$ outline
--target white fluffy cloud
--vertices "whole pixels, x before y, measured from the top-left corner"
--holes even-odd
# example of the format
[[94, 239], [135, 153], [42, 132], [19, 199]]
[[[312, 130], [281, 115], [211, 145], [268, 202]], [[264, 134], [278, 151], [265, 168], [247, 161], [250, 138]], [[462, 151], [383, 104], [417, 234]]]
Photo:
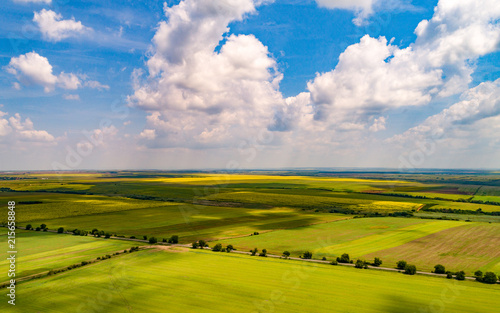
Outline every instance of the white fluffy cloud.
[[342, 9], [351, 10], [356, 12], [356, 18], [352, 21], [358, 26], [362, 24], [365, 19], [373, 13], [373, 8], [375, 0], [316, 0], [317, 4], [321, 7], [325, 7], [331, 9]]
[[[459, 131], [460, 137], [464, 137], [464, 132], [473, 132], [476, 138], [482, 137], [483, 134], [488, 134], [491, 129], [492, 123], [488, 123], [488, 120], [500, 116], [500, 79], [493, 82], [484, 82], [477, 86], [463, 93], [460, 101], [454, 104], [435, 115], [429, 117], [419, 125], [408, 130], [403, 134], [392, 137], [388, 142], [405, 143], [418, 141], [423, 142], [431, 140], [436, 141], [446, 137], [451, 137]], [[478, 124], [485, 126], [478, 128]]]
[[319, 75], [307, 85], [315, 111], [315, 119], [329, 122], [332, 127], [341, 128], [346, 124], [366, 125], [369, 120], [389, 109], [407, 106], [424, 105], [437, 97], [444, 97], [460, 93], [467, 89], [471, 80], [470, 76], [473, 71], [473, 62], [480, 56], [499, 50], [500, 46], [500, 26], [498, 22], [500, 15], [500, 2], [491, 0], [466, 1], [441, 0], [435, 10], [433, 18], [429, 21], [422, 21], [416, 29], [417, 39], [415, 43], [404, 49], [392, 45], [383, 37], [376, 39], [365, 35], [359, 43], [350, 46], [341, 54], [338, 64], [334, 70]]
[[242, 19], [245, 15], [255, 11], [255, 4], [252, 0], [200, 1], [186, 0], [173, 7], [164, 7], [168, 21], [160, 23], [153, 40], [152, 56], [147, 63], [149, 76], [144, 80], [140, 71], [134, 71], [135, 93], [129, 97], [130, 103], [151, 113], [147, 120], [147, 128], [139, 137], [145, 140], [156, 140], [152, 145], [161, 146], [171, 146], [186, 145], [194, 147], [201, 146], [235, 144], [243, 137], [254, 136], [258, 131], [265, 130], [273, 121], [274, 108], [285, 103], [277, 87], [282, 76], [278, 71], [275, 60], [270, 56], [267, 48], [252, 35], [232, 35], [226, 38], [218, 52], [215, 51], [228, 29], [227, 25], [233, 21]]
[[377, 11], [387, 11], [402, 10], [406, 11], [411, 10], [415, 10], [415, 7], [407, 0], [315, 0], [319, 7], [322, 7], [330, 9], [336, 9], [349, 10], [355, 12], [355, 18], [353, 19], [353, 23], [358, 26], [365, 24], [367, 19]]
[[42, 34], [45, 39], [51, 41], [56, 42], [69, 37], [79, 35], [91, 30], [90, 28], [86, 27], [79, 21], [75, 21], [74, 18], [67, 20], [63, 20], [62, 15], [50, 10], [43, 9], [39, 12], [34, 12], [34, 16], [33, 20], [38, 26]]
[[[30, 52], [23, 55], [11, 58], [11, 59], [6, 69], [11, 74], [15, 75], [19, 82], [24, 85], [38, 85], [43, 86], [45, 92], [53, 91], [57, 87], [69, 90], [74, 90], [82, 87], [82, 84], [91, 88], [103, 89], [104, 88], [109, 89], [109, 86], [106, 86], [94, 81], [88, 81], [82, 82], [82, 79], [75, 74], [62, 72], [57, 76], [53, 74], [53, 68], [46, 57], [41, 56], [35, 52]], [[14, 82], [16, 89], [20, 89], [20, 85]]]
[[45, 130], [35, 130], [33, 123], [28, 117], [23, 121], [19, 113], [17, 113], [10, 117], [9, 118], [5, 117], [8, 114], [0, 111], [0, 142], [10, 141], [11, 142], [25, 141], [30, 142], [50, 144], [55, 143], [55, 138]]

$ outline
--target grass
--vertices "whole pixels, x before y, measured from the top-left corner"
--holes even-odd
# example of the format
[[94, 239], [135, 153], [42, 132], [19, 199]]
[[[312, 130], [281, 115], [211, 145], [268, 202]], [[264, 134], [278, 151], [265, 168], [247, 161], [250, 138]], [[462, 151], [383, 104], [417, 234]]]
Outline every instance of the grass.
[[460, 226], [439, 231], [395, 247], [382, 250], [363, 256], [368, 259], [376, 257], [380, 257], [390, 265], [394, 265], [399, 259], [404, 259], [411, 263], [416, 265], [418, 269], [431, 270], [435, 264], [443, 264], [448, 270], [455, 271], [464, 270], [468, 275], [472, 275], [476, 270], [489, 271], [493, 271], [500, 274], [500, 230], [500, 224], [496, 223], [467, 223]]
[[47, 278], [21, 283], [17, 289], [17, 302], [14, 308], [5, 301], [0, 302], [0, 311], [17, 312], [46, 312], [50, 313], [74, 311], [81, 312], [305, 312], [426, 312], [442, 304], [447, 312], [496, 312], [499, 287], [466, 281], [460, 282], [425, 276], [408, 276], [398, 273], [391, 273], [372, 270], [361, 270], [338, 266], [307, 264], [294, 261], [254, 257], [204, 251], [156, 251], [146, 250], [91, 265]]
[[[168, 202], [152, 201], [146, 201], [117, 197], [112, 197], [89, 195], [61, 194], [55, 193], [17, 193], [5, 192], [0, 194], [0, 202], [16, 201], [16, 220], [21, 223], [38, 221], [45, 222], [52, 219], [98, 214], [136, 209], [142, 209], [168, 206], [173, 204]], [[2, 207], [0, 210], [3, 216], [7, 216], [8, 207]]]
[[[247, 235], [256, 231], [265, 231], [302, 226], [350, 218], [351, 216], [338, 214], [324, 213], [306, 213], [299, 210], [287, 208], [257, 209], [178, 204], [140, 209], [135, 209], [97, 214], [82, 215], [52, 219], [42, 219], [35, 221], [31, 221], [32, 226], [44, 223], [51, 229], [62, 227], [69, 229], [77, 228], [87, 230], [97, 229], [111, 232], [121, 235], [141, 237], [144, 235], [165, 238], [175, 235], [180, 236], [181, 242], [188, 243], [200, 239], [211, 240], [236, 236]], [[142, 201], [146, 204], [150, 201]]]
[[[133, 246], [143, 245], [141, 243], [121, 241], [119, 240], [107, 240], [86, 236], [76, 236], [64, 234], [58, 234], [47, 232], [25, 231], [17, 229], [16, 232], [16, 247], [18, 252], [16, 258], [17, 259], [16, 278], [19, 278], [46, 271], [94, 259], [97, 257], [128, 249]], [[8, 264], [6, 251], [4, 248], [0, 253], [0, 268], [7, 268]], [[7, 229], [2, 227], [0, 234], [3, 243], [6, 238]], [[2, 274], [0, 281], [8, 281], [6, 269]]]
[[366, 254], [403, 244], [436, 232], [463, 224], [463, 222], [445, 221], [434, 221], [404, 218], [362, 218], [335, 222], [305, 227], [276, 231], [249, 237], [229, 239], [220, 242], [227, 244], [232, 244], [240, 250], [249, 250], [255, 247], [267, 249], [271, 253], [280, 254], [284, 251], [289, 251], [294, 256], [298, 256], [307, 250], [313, 252], [313, 257], [317, 259], [324, 257], [331, 259], [347, 252], [352, 257], [360, 257]]

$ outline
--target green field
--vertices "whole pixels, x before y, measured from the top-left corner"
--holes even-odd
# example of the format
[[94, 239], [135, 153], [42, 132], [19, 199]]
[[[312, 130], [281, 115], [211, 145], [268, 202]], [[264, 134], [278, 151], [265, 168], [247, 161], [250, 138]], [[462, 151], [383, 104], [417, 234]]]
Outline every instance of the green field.
[[488, 286], [472, 282], [459, 282], [438, 278], [419, 276], [407, 276], [402, 274], [327, 265], [314, 265], [296, 261], [254, 257], [204, 251], [186, 251], [181, 250], [165, 251], [147, 250], [105, 261], [50, 277], [23, 283], [18, 286], [16, 308], [7, 307], [6, 301], [0, 302], [0, 311], [17, 312], [203, 312], [424, 312], [443, 306], [445, 312], [496, 312], [499, 286]]
[[[331, 260], [344, 253], [348, 253], [353, 258], [362, 258], [371, 260], [375, 257], [382, 257], [385, 262], [385, 266], [394, 267], [396, 262], [401, 259], [406, 259], [411, 263], [415, 255], [428, 253], [430, 248], [425, 245], [415, 246], [413, 253], [397, 253], [393, 254], [385, 253], [384, 250], [392, 248], [396, 249], [406, 244], [422, 242], [432, 235], [438, 234], [443, 231], [464, 227], [472, 227], [474, 232], [475, 228], [488, 227], [491, 231], [485, 234], [478, 231], [477, 236], [469, 238], [466, 247], [472, 248], [486, 241], [493, 245], [500, 244], [500, 237], [493, 241], [491, 235], [500, 234], [500, 224], [467, 223], [452, 221], [438, 221], [401, 218], [363, 218], [329, 223], [272, 232], [249, 237], [229, 239], [220, 242], [226, 244], [231, 244], [241, 250], [247, 251], [256, 247], [260, 249], [267, 249], [271, 253], [280, 255], [284, 251], [289, 251], [294, 256], [298, 256], [307, 251], [313, 252], [313, 258], [320, 259], [324, 257]], [[484, 250], [485, 258], [469, 259], [459, 264], [455, 261], [448, 263], [450, 267], [462, 266], [458, 270], [465, 269], [469, 270], [486, 269], [494, 269], [499, 261], [495, 256], [498, 251], [494, 249]], [[421, 258], [415, 259], [418, 263], [420, 269], [430, 271], [436, 263], [447, 261], [446, 258], [435, 257], [426, 262]], [[453, 254], [453, 249], [449, 250], [442, 250]], [[449, 236], [449, 240], [453, 241], [455, 237]], [[492, 250], [495, 255], [490, 255]]]
[[[90, 237], [44, 232], [16, 230], [17, 265], [16, 272], [16, 278], [20, 278], [34, 274], [90, 260], [100, 256], [128, 249], [133, 246], [139, 246], [144, 245], [141, 243], [116, 240], [107, 240]], [[0, 254], [0, 269], [6, 269], [8, 265], [6, 250], [4, 248]], [[0, 230], [0, 241], [6, 248], [7, 244], [7, 229], [2, 227]], [[1, 282], [8, 280], [7, 274], [7, 270], [4, 270], [0, 279]]]

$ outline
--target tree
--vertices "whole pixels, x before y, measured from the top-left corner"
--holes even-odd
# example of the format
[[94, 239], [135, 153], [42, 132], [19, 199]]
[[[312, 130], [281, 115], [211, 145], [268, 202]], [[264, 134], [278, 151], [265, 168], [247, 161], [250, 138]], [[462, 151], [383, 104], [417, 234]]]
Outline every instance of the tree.
[[452, 279], [453, 277], [453, 273], [449, 271], [447, 272], [446, 273], [447, 276], [445, 277], [448, 279]]
[[445, 267], [443, 265], [439, 264], [438, 264], [434, 266], [435, 270], [434, 269], [434, 273], [439, 274], [443, 274], [447, 271], [445, 271]]
[[168, 242], [173, 244], [177, 244], [179, 241], [179, 236], [175, 235], [171, 236]]
[[228, 246], [227, 244], [226, 251], [227, 252], [231, 252], [233, 249], [234, 251], [234, 249], [233, 245], [229, 244]]
[[106, 233], [105, 236], [106, 239], [108, 239], [112, 236], [111, 235], [110, 233]]
[[492, 272], [486, 272], [483, 277], [483, 280], [481, 280], [485, 283], [491, 284], [495, 284], [497, 280], [498, 279], [496, 274]]
[[42, 229], [40, 227], [35, 227], [37, 228], [34, 230], [39, 231]]
[[193, 242], [192, 245], [192, 249], [197, 249], [199, 246], [198, 242]]
[[405, 268], [407, 264], [407, 262], [403, 260], [401, 260], [397, 262], [397, 268], [399, 269], [403, 269], [401, 270], [405, 269]]
[[364, 267], [365, 265], [365, 261], [361, 260], [362, 259], [357, 259], [355, 264], [355, 268], [360, 268], [360, 269]]
[[337, 262], [342, 263], [350, 263], [350, 258], [348, 254], [346, 253], [345, 253], [340, 256], [342, 257], [337, 257]]
[[147, 240], [148, 238], [145, 234], [143, 237], [143, 240]]
[[330, 263], [332, 265], [338, 265], [338, 262], [335, 260]]
[[222, 244], [218, 243], [217, 244], [216, 243], [212, 249], [212, 251], [213, 251], [217, 252], [222, 250]]
[[323, 257], [322, 260], [325, 261], [327, 260], [326, 257]]
[[94, 236], [97, 232], [98, 234], [98, 229], [96, 228], [92, 229], [92, 232], [91, 232]]
[[284, 257], [287, 258], [290, 256], [290, 252], [288, 251], [284, 251], [283, 254]]
[[415, 265], [411, 265], [407, 264], [404, 269], [405, 270], [404, 273], [410, 275], [415, 275], [417, 270], [416, 271], [416, 267]]
[[483, 279], [483, 275], [482, 271], [479, 270], [475, 272], [474, 275], [477, 281], [481, 282]]
[[252, 256], [255, 256], [258, 251], [258, 249], [256, 248], [252, 249], [254, 250], [250, 250]]
[[26, 230], [32, 230], [33, 229], [31, 224], [29, 224], [26, 226]]
[[262, 252], [258, 255], [262, 257], [267, 257], [267, 249], [262, 249]]
[[303, 253], [302, 258], [305, 259], [312, 259], [312, 253], [308, 251], [307, 251]]
[[157, 238], [153, 237], [150, 237], [149, 239], [149, 243], [152, 244], [156, 244], [158, 242]]
[[373, 265], [378, 267], [379, 266], [382, 264], [382, 260], [380, 258], [376, 257], [374, 259]]
[[59, 230], [56, 232], [60, 233], [64, 233], [64, 229], [65, 228], [61, 227], [57, 229]]
[[460, 271], [455, 274], [457, 276], [455, 276], [457, 280], [465, 280], [465, 273], [464, 271]]
[[166, 240], [168, 239], [164, 238], [163, 237], [162, 242], [166, 243], [168, 241]]
[[41, 224], [40, 227], [41, 229], [45, 229], [46, 228], [46, 224]]
[[203, 249], [205, 247], [206, 243], [204, 240], [199, 240], [198, 242], [201, 249]]

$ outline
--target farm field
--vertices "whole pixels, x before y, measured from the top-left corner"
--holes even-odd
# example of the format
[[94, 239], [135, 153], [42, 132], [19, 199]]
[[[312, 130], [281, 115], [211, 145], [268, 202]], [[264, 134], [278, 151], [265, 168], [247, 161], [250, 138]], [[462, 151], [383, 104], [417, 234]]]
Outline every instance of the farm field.
[[[438, 278], [406, 275], [372, 270], [360, 270], [347, 267], [305, 263], [296, 261], [254, 257], [206, 251], [176, 248], [171, 251], [161, 251], [147, 250], [123, 256], [46, 278], [22, 283], [18, 287], [17, 303], [14, 309], [9, 308], [9, 312], [84, 312], [100, 310], [104, 312], [241, 312], [323, 312], [353, 312], [353, 300], [356, 304], [355, 312], [406, 312], [410, 308], [419, 311], [427, 312], [437, 305], [443, 305], [446, 312], [496, 312], [499, 286], [488, 286], [474, 282], [459, 282]], [[0, 310], [5, 311], [8, 305], [4, 300], [0, 305]], [[441, 300], [442, 294], [449, 295]]]
[[[475, 232], [477, 227], [477, 235], [468, 239], [461, 248], [465, 250], [471, 247], [479, 246], [484, 248], [483, 243], [488, 242], [494, 245], [500, 241], [500, 224], [469, 223], [453, 221], [439, 221], [402, 218], [388, 218], [370, 218], [354, 219], [285, 230], [281, 230], [249, 237], [229, 239], [220, 242], [226, 244], [231, 244], [237, 249], [247, 251], [256, 247], [260, 249], [266, 249], [271, 253], [280, 255], [284, 251], [289, 251], [292, 255], [297, 257], [306, 251], [312, 252], [315, 259], [325, 258], [332, 260], [344, 253], [348, 253], [353, 258], [362, 258], [370, 261], [375, 257], [382, 257], [385, 266], [394, 267], [396, 262], [403, 258], [413, 263], [413, 256], [429, 252], [427, 246], [423, 244], [413, 246], [413, 253], [384, 253], [385, 250], [391, 248], [396, 250], [400, 246], [424, 242], [428, 237], [439, 234], [444, 231], [450, 231], [464, 227], [470, 230], [468, 234], [460, 232], [456, 232], [465, 236]], [[475, 259], [469, 258], [456, 266], [462, 266], [469, 261], [468, 269], [494, 269], [497, 251], [492, 245], [490, 251], [484, 251], [485, 256]], [[434, 257], [430, 262], [418, 262], [420, 268], [428, 271], [432, 270], [434, 265], [448, 259]], [[460, 254], [460, 250], [455, 251], [451, 248], [441, 246], [445, 252]], [[444, 235], [440, 238], [449, 238], [451, 243], [457, 234], [448, 236]], [[484, 233], [478, 230], [484, 226], [490, 231]]]
[[91, 195], [80, 195], [52, 193], [19, 193], [5, 192], [0, 194], [0, 200], [6, 202], [10, 199], [15, 199], [17, 203], [17, 214], [16, 221], [21, 222], [44, 221], [53, 219], [85, 215], [101, 214], [111, 212], [126, 211], [126, 210], [151, 208], [168, 206], [173, 204], [168, 202], [152, 201], [142, 201], [133, 199], [118, 197], [111, 197]]
[[[277, 229], [288, 228], [352, 218], [352, 216], [340, 214], [322, 213], [306, 213], [290, 208], [255, 209], [178, 204], [170, 204], [160, 207], [128, 210], [95, 214], [83, 215], [54, 219], [42, 219], [34, 221], [27, 221], [35, 225], [45, 223], [51, 230], [62, 226], [66, 229], [80, 229], [91, 230], [95, 228], [121, 235], [141, 237], [144, 235], [168, 238], [173, 235], [178, 235], [181, 241], [186, 243], [203, 238], [207, 240], [237, 236], [247, 235], [256, 231], [262, 232]], [[150, 201], [144, 201], [147, 205]]]
[[490, 223], [467, 223], [464, 225], [446, 229], [422, 237], [408, 242], [395, 247], [385, 249], [362, 256], [367, 259], [378, 257], [393, 263], [401, 259], [407, 260], [421, 269], [430, 271], [435, 264], [443, 264], [448, 270], [455, 271], [463, 270], [470, 276], [477, 270], [486, 271], [500, 272], [500, 224]]
[[[100, 256], [128, 249], [132, 246], [140, 246], [144, 244], [137, 242], [129, 242], [117, 240], [107, 240], [83, 236], [76, 236], [46, 232], [16, 230], [16, 243], [18, 251], [17, 258], [16, 278], [21, 278], [30, 275], [90, 260]], [[8, 264], [6, 250], [0, 253], [0, 268], [7, 268]], [[6, 244], [6, 240], [7, 228], [0, 228], [0, 234], [1, 242]], [[8, 281], [7, 271], [3, 271], [0, 281]]]

